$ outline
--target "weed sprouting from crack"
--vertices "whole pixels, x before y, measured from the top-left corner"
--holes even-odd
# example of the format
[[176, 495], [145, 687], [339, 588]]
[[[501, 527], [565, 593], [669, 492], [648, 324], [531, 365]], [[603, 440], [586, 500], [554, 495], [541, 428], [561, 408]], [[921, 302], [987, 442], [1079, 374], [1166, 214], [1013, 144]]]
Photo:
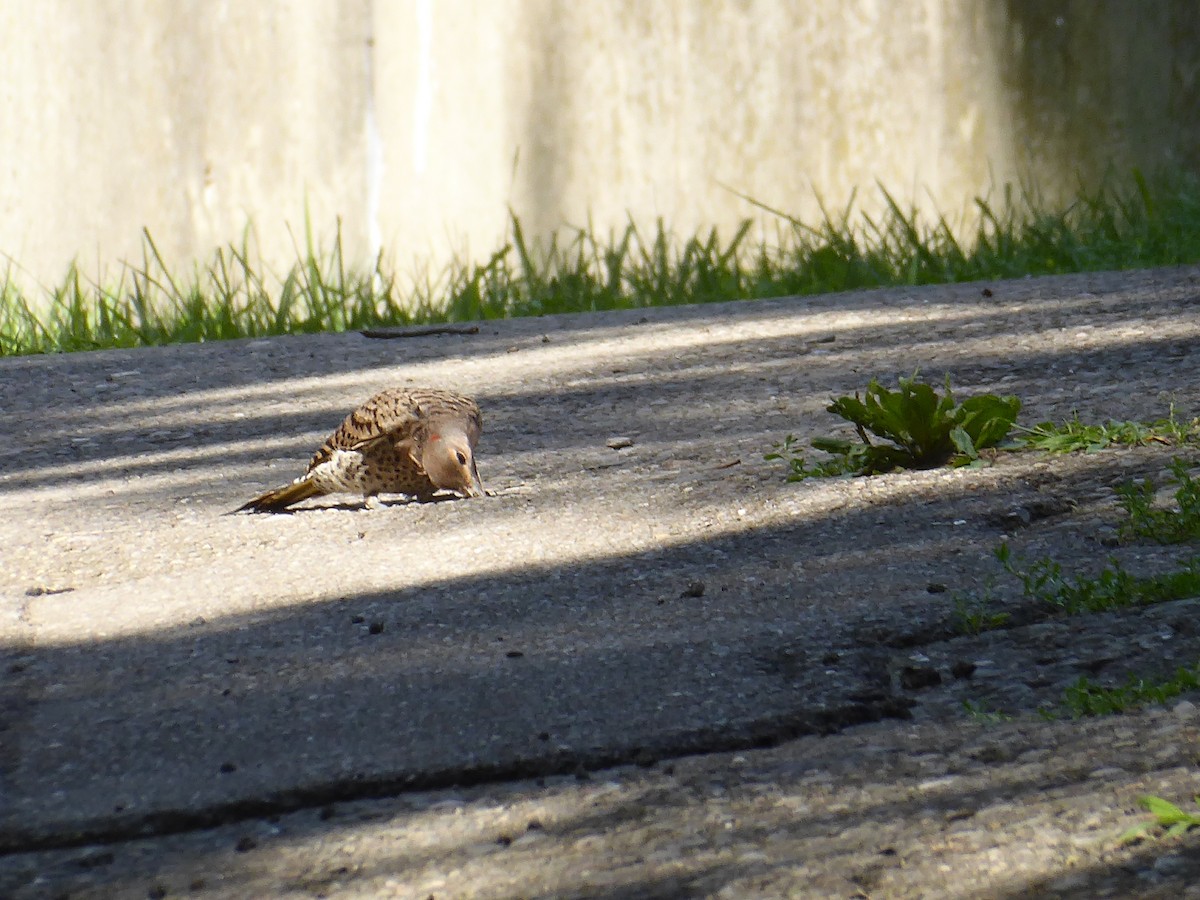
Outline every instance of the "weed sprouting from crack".
[[982, 591], [978, 593], [956, 593], [953, 598], [954, 606], [954, 617], [959, 634], [978, 635], [984, 632], [1002, 628], [1009, 623], [1011, 617], [1009, 613], [995, 610], [994, 603], [995, 577], [989, 576]]
[[1013, 716], [1000, 710], [990, 709], [979, 703], [969, 700], [964, 700], [962, 706], [968, 717], [975, 721], [988, 724], [997, 724], [1012, 720]]
[[[1183, 421], [1177, 418], [1173, 403], [1167, 417], [1150, 422], [1110, 420], [1102, 424], [1087, 424], [1076, 415], [1060, 424], [1046, 421], [1027, 428], [1014, 422], [1022, 401], [1012, 396], [981, 395], [954, 407], [947, 375], [945, 396], [940, 398], [932, 388], [913, 379], [899, 378], [899, 391], [889, 391], [872, 378], [863, 400], [859, 393], [834, 399], [826, 409], [852, 423], [862, 443], [831, 437], [816, 437], [810, 442], [813, 448], [828, 453], [830, 457], [810, 465], [795, 436], [788, 434], [764, 459], [785, 461], [789, 468], [788, 481], [800, 481], [808, 478], [879, 474], [899, 468], [928, 468], [944, 464], [980, 466], [980, 450], [995, 448], [1001, 451], [1035, 450], [1049, 453], [1098, 452], [1114, 446], [1182, 445], [1200, 442], [1200, 418]], [[1175, 469], [1181, 510], [1192, 519], [1181, 534], [1200, 537], [1200, 486]], [[1153, 496], [1152, 486], [1142, 483], [1120, 490], [1129, 503], [1148, 510]], [[872, 444], [871, 435], [891, 444]], [[1150, 492], [1144, 500], [1139, 492]], [[1021, 433], [1010, 436], [1012, 428]]]
[[1021, 583], [1024, 596], [1070, 615], [1102, 612], [1131, 607], [1200, 596], [1200, 557], [1193, 558], [1180, 569], [1152, 576], [1138, 577], [1128, 572], [1114, 556], [1095, 576], [1067, 575], [1059, 562], [1048, 557], [1031, 561], [1021, 561], [1013, 555], [1005, 541], [994, 552], [1004, 569]]
[[1014, 396], [978, 395], [956, 403], [947, 374], [943, 394], [914, 377], [898, 379], [898, 390], [885, 389], [875, 378], [870, 381], [863, 395], [843, 396], [832, 400], [826, 410], [853, 424], [861, 443], [833, 437], [813, 438], [812, 447], [830, 455], [829, 459], [810, 466], [796, 447], [797, 441], [791, 434], [764, 457], [768, 460], [785, 460], [790, 468], [789, 481], [846, 474], [874, 475], [902, 468], [931, 468], [943, 465], [980, 465], [979, 451], [997, 446], [1008, 434], [1022, 405]]
[[1152, 480], [1131, 481], [1117, 488], [1120, 503], [1130, 517], [1121, 526], [1122, 535], [1128, 537], [1143, 537], [1162, 544], [1173, 544], [1200, 539], [1200, 482], [1190, 475], [1188, 463], [1176, 457], [1170, 464], [1171, 475], [1168, 480], [1177, 486], [1174, 495], [1176, 508], [1162, 508], [1154, 505], [1156, 486]]
[[[1118, 839], [1119, 843], [1127, 843], [1144, 839], [1151, 836], [1170, 838], [1180, 837], [1192, 828], [1200, 828], [1200, 815], [1187, 812], [1169, 801], [1153, 795], [1146, 795], [1139, 798], [1138, 803], [1152, 815], [1153, 819], [1134, 826], [1123, 833]], [[1200, 795], [1195, 795], [1192, 800], [1200, 807]]]
[[1178, 420], [1172, 404], [1168, 417], [1149, 422], [1110, 420], [1101, 424], [1091, 424], [1081, 421], [1077, 414], [1060, 424], [1044, 421], [1030, 428], [1015, 426], [1019, 434], [1012, 443], [1012, 449], [1038, 450], [1051, 453], [1098, 452], [1113, 446], [1135, 447], [1156, 444], [1177, 446], [1200, 439], [1200, 419], [1183, 422]]
[[1063, 705], [1066, 712], [1073, 717], [1098, 716], [1109, 715], [1152, 704], [1163, 704], [1185, 692], [1200, 689], [1200, 665], [1191, 668], [1179, 667], [1170, 677], [1145, 678], [1130, 674], [1125, 684], [1113, 687], [1105, 687], [1083, 676], [1065, 689]]

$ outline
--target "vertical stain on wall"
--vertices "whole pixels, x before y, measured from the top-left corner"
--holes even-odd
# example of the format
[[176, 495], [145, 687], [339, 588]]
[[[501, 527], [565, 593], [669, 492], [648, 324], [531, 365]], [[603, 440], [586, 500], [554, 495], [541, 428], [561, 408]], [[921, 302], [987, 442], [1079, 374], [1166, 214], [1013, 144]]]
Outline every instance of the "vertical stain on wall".
[[417, 81], [414, 87], [415, 97], [412, 130], [412, 157], [414, 174], [419, 178], [425, 175], [428, 163], [428, 152], [430, 136], [430, 125], [433, 112], [434, 68], [433, 42], [434, 34], [434, 9], [433, 0], [416, 0], [415, 9], [417, 55]]
[[[382, 200], [385, 151], [383, 139], [379, 126], [376, 105], [376, 83], [377, 75], [375, 63], [376, 43], [374, 32], [374, 16], [369, 19], [369, 30], [364, 41], [365, 60], [364, 65], [364, 122], [366, 171], [365, 175], [368, 252], [371, 259], [377, 258], [383, 248], [383, 242], [380, 215]], [[368, 5], [373, 7], [373, 0]]]

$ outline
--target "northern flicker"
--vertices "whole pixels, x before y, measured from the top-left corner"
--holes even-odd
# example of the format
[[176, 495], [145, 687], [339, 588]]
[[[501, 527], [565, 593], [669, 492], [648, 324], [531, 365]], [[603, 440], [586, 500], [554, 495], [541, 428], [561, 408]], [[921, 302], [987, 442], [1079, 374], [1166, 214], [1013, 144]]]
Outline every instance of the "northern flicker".
[[484, 494], [474, 459], [474, 449], [482, 430], [482, 417], [477, 403], [462, 395], [448, 390], [394, 388], [380, 392], [352, 411], [316, 452], [303, 475], [288, 485], [259, 495], [234, 511], [276, 512], [314, 496], [342, 492], [372, 497], [380, 493], [404, 493], [426, 501], [439, 490], [449, 490], [467, 498]]

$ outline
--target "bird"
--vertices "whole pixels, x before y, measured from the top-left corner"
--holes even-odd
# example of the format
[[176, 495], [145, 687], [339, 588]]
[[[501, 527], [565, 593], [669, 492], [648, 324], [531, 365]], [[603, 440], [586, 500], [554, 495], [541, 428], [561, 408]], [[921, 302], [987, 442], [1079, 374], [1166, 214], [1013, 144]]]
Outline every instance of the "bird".
[[369, 499], [381, 493], [403, 493], [425, 502], [441, 490], [451, 491], [463, 498], [485, 496], [473, 453], [482, 431], [482, 415], [475, 401], [457, 392], [432, 388], [393, 388], [380, 391], [351, 412], [313, 455], [305, 473], [286, 486], [262, 493], [232, 512], [275, 513], [312, 497], [341, 492], [359, 494]]

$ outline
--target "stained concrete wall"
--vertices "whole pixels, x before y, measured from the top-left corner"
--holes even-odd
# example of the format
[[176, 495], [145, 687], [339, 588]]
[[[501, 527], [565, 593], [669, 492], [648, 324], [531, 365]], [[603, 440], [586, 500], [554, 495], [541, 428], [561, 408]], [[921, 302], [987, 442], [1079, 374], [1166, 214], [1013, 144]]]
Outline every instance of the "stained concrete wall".
[[148, 227], [166, 256], [179, 262], [206, 255], [215, 244], [240, 237], [249, 215], [275, 258], [292, 255], [284, 223], [290, 222], [302, 242], [306, 197], [316, 223], [332, 223], [337, 214], [345, 216], [353, 246], [365, 242], [363, 199], [367, 191], [366, 103], [370, 93], [368, 40], [372, 31], [369, 0], [35, 0], [4, 0], [0, 5], [0, 147], [0, 249], [43, 282], [60, 282], [66, 262], [77, 256], [84, 273], [94, 274], [100, 265], [140, 255], [140, 229]]
[[869, 208], [880, 180], [898, 196], [957, 216], [995, 185], [1030, 174], [1049, 192], [1108, 169], [1197, 164], [1200, 7], [1189, 0], [661, 0], [253, 0], [0, 0], [0, 249], [41, 282], [54, 283], [72, 257], [88, 272], [137, 255], [144, 226], [173, 263], [202, 258], [216, 245], [239, 237], [251, 217], [267, 258], [279, 265], [294, 258], [292, 233], [302, 241], [306, 205], [318, 233], [328, 238], [338, 216], [351, 257], [368, 260], [380, 246], [401, 268], [451, 252], [481, 258], [498, 245], [511, 207], [534, 233], [589, 220], [601, 229], [661, 217], [683, 234], [715, 224], [727, 231], [756, 211], [739, 192], [808, 220], [818, 216], [817, 195], [839, 208], [856, 188]]

